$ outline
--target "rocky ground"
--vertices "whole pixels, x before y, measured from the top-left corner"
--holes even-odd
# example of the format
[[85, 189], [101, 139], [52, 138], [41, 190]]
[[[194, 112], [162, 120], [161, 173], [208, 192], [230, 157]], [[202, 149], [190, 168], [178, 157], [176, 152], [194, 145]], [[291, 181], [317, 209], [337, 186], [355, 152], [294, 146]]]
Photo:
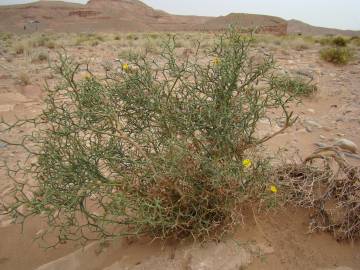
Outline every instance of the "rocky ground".
[[[41, 270], [60, 269], [102, 269], [106, 270], [129, 269], [190, 269], [194, 270], [227, 269], [248, 269], [255, 270], [264, 269], [355, 270], [360, 269], [360, 242], [338, 242], [329, 235], [320, 233], [308, 234], [308, 214], [305, 210], [280, 208], [259, 214], [256, 209], [251, 213], [245, 213], [244, 223], [235, 234], [219, 243], [209, 243], [202, 246], [198, 244], [149, 242], [145, 239], [116, 241], [109, 243], [101, 249], [96, 242], [82, 249], [71, 243], [46, 251], [31, 240], [45, 225], [35, 218], [29, 221], [22, 235], [20, 226], [11, 224], [8, 218], [0, 216], [0, 269], [8, 270], [37, 269]], [[303, 158], [320, 146], [337, 144], [349, 151], [346, 156], [351, 163], [360, 164], [359, 150], [360, 140], [360, 61], [356, 59], [346, 66], [336, 66], [325, 62], [319, 58], [319, 45], [312, 44], [301, 50], [280, 42], [258, 43], [258, 53], [272, 51], [281, 69], [314, 79], [318, 86], [318, 92], [312, 97], [303, 99], [300, 104], [293, 104], [292, 108], [299, 117], [297, 123], [267, 144], [268, 152], [275, 153], [280, 147], [287, 157]], [[38, 57], [39, 49], [46, 54], [48, 59], [55, 59], [58, 48], [33, 48], [26, 53], [15, 54], [13, 48], [4, 46], [0, 50], [0, 116], [11, 122], [17, 117], [27, 117], [36, 115], [42, 108], [43, 89], [45, 80], [52, 86], [56, 80], [49, 71], [47, 61]], [[90, 59], [95, 72], [101, 72], [101, 65], [115, 65], [114, 59], [119, 57], [119, 51], [142, 45], [135, 45], [140, 41], [123, 38], [114, 38], [92, 44], [73, 42], [71, 37], [62, 37], [67, 52], [78, 60]], [[24, 157], [22, 151], [0, 142], [0, 161], [14, 162]], [[3, 169], [0, 173], [0, 199], [11, 189], [10, 181]], [[263, 121], [259, 132], [267, 133], [281, 129], [282, 123], [270, 123]], [[12, 135], [12, 139], [17, 139], [28, 131], [25, 126]]]

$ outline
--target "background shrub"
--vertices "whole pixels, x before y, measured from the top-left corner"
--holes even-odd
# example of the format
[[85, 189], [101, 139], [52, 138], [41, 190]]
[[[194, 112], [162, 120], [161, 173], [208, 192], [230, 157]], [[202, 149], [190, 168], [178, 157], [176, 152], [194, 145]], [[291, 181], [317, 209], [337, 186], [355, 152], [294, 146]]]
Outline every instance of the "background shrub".
[[285, 76], [279, 76], [273, 79], [271, 83], [272, 83], [274, 88], [280, 88], [282, 89], [289, 94], [298, 97], [306, 97], [310, 96], [316, 92], [317, 90], [317, 86], [311, 82], [313, 80], [307, 81], [303, 78], [299, 76], [291, 77], [287, 75], [283, 75]]
[[329, 48], [325, 48], [320, 51], [321, 58], [326, 61], [331, 63], [338, 64], [346, 64], [353, 58], [353, 54], [351, 50], [349, 48], [343, 47], [331, 47]]
[[344, 37], [338, 36], [339, 37], [335, 37], [332, 41], [332, 43], [336, 46], [342, 47], [346, 47], [347, 45], [347, 41]]

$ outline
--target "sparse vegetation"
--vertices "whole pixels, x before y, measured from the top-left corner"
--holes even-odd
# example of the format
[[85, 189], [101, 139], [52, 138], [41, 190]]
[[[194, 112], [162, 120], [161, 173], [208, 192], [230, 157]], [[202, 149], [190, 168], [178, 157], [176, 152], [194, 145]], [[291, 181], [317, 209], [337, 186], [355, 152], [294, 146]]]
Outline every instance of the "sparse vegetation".
[[284, 76], [279, 76], [275, 78], [271, 82], [274, 88], [278, 88], [282, 89], [286, 92], [293, 96], [300, 97], [308, 97], [314, 94], [317, 90], [317, 86], [310, 80], [306, 81], [306, 80], [299, 76], [291, 77], [287, 75], [282, 75]]
[[332, 63], [340, 65], [343, 65], [348, 63], [352, 60], [353, 56], [353, 52], [349, 48], [345, 47], [328, 47], [330, 48], [325, 48], [321, 50], [320, 51], [321, 58], [326, 61]]
[[344, 37], [338, 36], [339, 37], [335, 37], [332, 41], [333, 45], [340, 47], [346, 47], [347, 45], [347, 41]]
[[303, 51], [309, 49], [309, 47], [310, 47], [308, 43], [301, 39], [298, 39], [294, 41], [291, 45], [295, 50], [299, 51]]
[[321, 45], [326, 46], [331, 46], [346, 47], [348, 43], [348, 39], [345, 38], [341, 36], [335, 36], [337, 37], [331, 36], [328, 36], [321, 38], [317, 40]]
[[128, 40], [135, 41], [139, 39], [139, 36], [138, 35], [133, 33], [129, 33], [128, 35], [127, 33], [126, 39]]
[[102, 42], [106, 41], [105, 40], [103, 36], [98, 34], [92, 33], [82, 33], [77, 36], [75, 41], [75, 45], [79, 45], [86, 44], [93, 46], [96, 46]]
[[29, 85], [31, 80], [30, 79], [29, 75], [25, 72], [20, 72], [17, 76], [17, 80], [19, 84], [24, 86]]
[[356, 37], [352, 37], [350, 40], [350, 43], [355, 45], [356, 46], [360, 47], [360, 37], [358, 36], [354, 36]]
[[2, 46], [3, 47], [7, 47], [11, 46], [13, 39], [13, 35], [12, 33], [4, 32], [0, 32], [0, 42]]
[[19, 55], [20, 54], [24, 54], [24, 53], [26, 49], [26, 44], [25, 46], [24, 42], [18, 42], [14, 44], [13, 47], [15, 53]]
[[43, 51], [37, 51], [39, 52], [35, 52], [35, 53], [32, 57], [32, 62], [40, 62], [47, 61], [49, 58], [49, 56], [47, 52]]
[[[107, 72], [107, 80], [99, 79], [90, 73], [85, 79], [76, 80], [79, 65], [65, 55], [53, 69], [63, 78], [58, 86], [48, 90], [45, 109], [38, 118], [18, 121], [14, 124], [1, 123], [3, 134], [25, 124], [35, 124], [37, 132], [29, 135], [21, 144], [30, 155], [29, 162], [18, 168], [5, 164], [11, 177], [15, 173], [26, 173], [21, 182], [17, 180], [13, 195], [13, 201], [3, 205], [4, 212], [13, 215], [20, 223], [27, 217], [37, 215], [45, 216], [50, 229], [38, 236], [45, 239], [48, 231], [56, 232], [58, 238], [51, 246], [70, 240], [79, 240], [83, 243], [93, 239], [105, 240], [114, 237], [145, 234], [155, 238], [177, 237], [182, 238], [191, 236], [196, 239], [219, 238], [239, 222], [242, 207], [249, 201], [258, 199], [264, 193], [269, 193], [271, 169], [268, 159], [260, 155], [259, 146], [284, 130], [296, 120], [288, 109], [288, 105], [294, 98], [292, 92], [273, 83], [274, 60], [266, 55], [260, 64], [254, 65], [249, 55], [251, 39], [231, 30], [219, 38], [211, 51], [203, 58], [196, 53], [187, 59], [176, 58], [176, 39], [170, 38], [163, 48], [161, 55], [155, 59], [137, 55], [130, 55], [128, 62], [121, 63], [122, 72]], [[282, 112], [281, 118], [285, 124], [281, 130], [264, 137], [256, 137], [257, 122], [275, 107]], [[27, 177], [33, 178], [34, 184], [26, 185]]]

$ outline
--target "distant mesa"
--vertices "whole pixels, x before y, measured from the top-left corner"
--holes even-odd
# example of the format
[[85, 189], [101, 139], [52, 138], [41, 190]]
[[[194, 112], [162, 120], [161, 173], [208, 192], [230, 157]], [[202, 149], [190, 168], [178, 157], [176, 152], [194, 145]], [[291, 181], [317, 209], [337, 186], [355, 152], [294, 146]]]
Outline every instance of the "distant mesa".
[[[260, 32], [281, 35], [289, 33], [326, 33], [330, 32], [343, 33], [339, 30], [314, 27], [297, 21], [287, 21], [277, 17], [260, 15], [237, 13], [232, 13], [226, 16], [215, 17], [195, 16], [185, 16], [175, 15], [159, 10], [154, 9], [138, 0], [91, 0], [86, 4], [71, 3], [61, 1], [43, 0], [36, 2], [27, 4], [4, 6], [0, 6], [0, 31], [4, 31], [22, 33], [32, 31], [80, 32], [89, 31], [103, 31], [107, 32], [116, 31], [128, 32], [135, 31], [194, 31], [198, 30], [211, 31], [217, 31], [225, 29], [232, 25], [245, 29], [251, 29], [255, 28]], [[30, 21], [37, 21], [36, 27], [31, 26], [27, 27]], [[344, 34], [354, 34], [351, 31]]]

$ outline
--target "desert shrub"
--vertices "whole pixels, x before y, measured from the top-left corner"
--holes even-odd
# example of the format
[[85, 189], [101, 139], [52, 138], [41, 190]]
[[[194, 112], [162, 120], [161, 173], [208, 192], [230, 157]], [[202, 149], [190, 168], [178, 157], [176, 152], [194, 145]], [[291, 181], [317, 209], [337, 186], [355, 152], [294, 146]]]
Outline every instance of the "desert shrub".
[[275, 88], [279, 88], [291, 95], [297, 97], [306, 97], [310, 96], [316, 92], [317, 91], [317, 87], [313, 82], [312, 84], [312, 79], [308, 80], [306, 80], [303, 78], [299, 76], [294, 76], [285, 75], [281, 76], [278, 76], [274, 78], [271, 82], [272, 86]]
[[3, 47], [7, 46], [7, 47], [11, 46], [13, 39], [13, 35], [12, 33], [4, 32], [0, 32], [0, 42], [2, 46]]
[[326, 36], [324, 37], [320, 37], [315, 41], [318, 43], [322, 45], [323, 46], [333, 45], [333, 37], [331, 36]]
[[35, 52], [35, 53], [32, 57], [32, 62], [40, 62], [47, 61], [49, 58], [49, 56], [47, 52], [43, 51], [37, 51], [39, 52]]
[[159, 33], [151, 33], [147, 35], [150, 39], [158, 39], [160, 37]]
[[5, 40], [3, 41], [7, 40], [10, 40], [13, 36], [13, 34], [8, 32], [0, 32], [0, 40]]
[[335, 37], [332, 41], [333, 45], [341, 47], [346, 47], [347, 45], [347, 41], [344, 37], [338, 36], [339, 37]]
[[30, 80], [31, 81], [29, 76], [28, 73], [24, 72], [20, 72], [17, 76], [17, 82], [21, 85], [25, 86], [30, 84]]
[[351, 37], [350, 41], [352, 45], [353, 43], [355, 46], [359, 46], [360, 48], [360, 36], [353, 36], [355, 37]]
[[148, 39], [144, 41], [144, 45], [140, 47], [142, 47], [146, 49], [144, 50], [148, 53], [154, 53], [158, 54], [159, 52], [159, 47], [160, 49], [159, 43], [153, 40]]
[[309, 43], [304, 41], [303, 39], [298, 39], [294, 40], [291, 44], [291, 48], [292, 46], [295, 50], [300, 51], [306, 50], [310, 48], [309, 45]]
[[29, 40], [28, 38], [27, 42], [29, 46], [34, 48], [41, 47], [46, 47], [50, 49], [56, 48], [54, 47], [56, 46], [55, 41], [56, 37], [52, 35], [46, 34], [42, 33], [44, 34], [39, 34], [32, 36]]
[[78, 35], [75, 41], [75, 45], [81, 45], [85, 44], [93, 46], [96, 46], [102, 42], [106, 41], [105, 40], [104, 37], [98, 34], [94, 33], [82, 33]]
[[138, 35], [134, 33], [129, 33], [126, 37], [126, 39], [131, 41], [135, 41], [139, 39], [139, 35]]
[[25, 51], [27, 46], [26, 45], [24, 42], [18, 42], [13, 45], [13, 49], [15, 53], [21, 55], [19, 54], [24, 54]]
[[331, 46], [346, 47], [348, 43], [348, 39], [345, 38], [341, 36], [335, 36], [337, 37], [331, 36], [327, 36], [318, 39], [317, 42], [324, 46]]
[[52, 49], [56, 48], [57, 45], [56, 45], [55, 41], [51, 40], [50, 40], [45, 43], [45, 47], [49, 48], [47, 49]]
[[322, 59], [328, 62], [341, 65], [342, 64], [346, 64], [353, 58], [353, 54], [351, 50], [349, 48], [345, 47], [328, 47], [330, 48], [325, 48], [321, 50], [320, 51], [320, 55]]
[[[54, 245], [69, 240], [109, 239], [114, 237], [145, 234], [155, 238], [175, 237], [180, 238], [191, 236], [197, 239], [218, 238], [239, 222], [241, 209], [248, 201], [256, 198], [268, 189], [270, 169], [268, 160], [260, 155], [259, 147], [292, 124], [295, 119], [287, 109], [289, 104], [294, 98], [292, 93], [271, 83], [275, 79], [273, 58], [266, 55], [260, 64], [255, 64], [249, 56], [251, 38], [244, 37], [234, 30], [221, 35], [205, 57], [201, 57], [197, 53], [184, 59], [175, 55], [176, 40], [172, 37], [163, 46], [161, 54], [156, 58], [145, 55], [129, 55], [127, 62], [121, 63], [121, 71], [114, 70], [106, 73], [106, 79], [96, 77], [91, 73], [84, 79], [76, 79], [81, 66], [64, 55], [53, 68], [62, 79], [57, 87], [48, 90], [45, 109], [38, 118], [19, 121], [13, 124], [2, 123], [2, 134], [16, 127], [26, 124], [35, 124], [37, 131], [25, 137], [21, 144], [29, 153], [28, 163], [18, 168], [7, 165], [11, 177], [21, 172], [33, 179], [26, 186], [27, 176], [18, 181], [11, 200], [3, 204], [4, 213], [11, 214], [21, 222], [26, 217], [40, 215], [47, 218], [49, 230], [58, 235], [58, 241]], [[256, 136], [257, 122], [274, 109], [280, 109], [285, 125], [279, 132], [263, 137]]]

